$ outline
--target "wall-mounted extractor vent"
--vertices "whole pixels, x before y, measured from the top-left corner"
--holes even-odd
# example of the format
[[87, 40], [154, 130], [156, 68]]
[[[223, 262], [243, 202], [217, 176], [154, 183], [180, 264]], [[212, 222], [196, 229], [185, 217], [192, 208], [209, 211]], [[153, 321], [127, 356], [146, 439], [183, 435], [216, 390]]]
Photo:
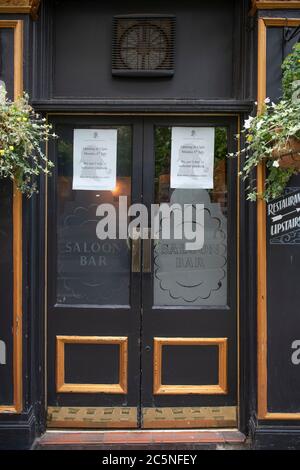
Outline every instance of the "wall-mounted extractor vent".
[[170, 76], [174, 74], [175, 33], [175, 17], [170, 15], [159, 16], [157, 15], [137, 15], [129, 16], [114, 16], [113, 48], [112, 53], [112, 71], [113, 75], [126, 76]]

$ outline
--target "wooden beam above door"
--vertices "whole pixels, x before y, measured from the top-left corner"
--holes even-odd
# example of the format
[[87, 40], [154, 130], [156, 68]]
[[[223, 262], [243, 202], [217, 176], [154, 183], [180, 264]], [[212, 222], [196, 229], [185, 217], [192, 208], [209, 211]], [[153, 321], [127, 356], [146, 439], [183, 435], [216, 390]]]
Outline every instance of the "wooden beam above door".
[[37, 19], [37, 15], [41, 0], [0, 0], [0, 13], [21, 13], [30, 14], [33, 19]]
[[277, 10], [290, 9], [296, 9], [300, 8], [300, 0], [277, 0], [273, 1], [267, 0], [252, 0], [252, 6], [250, 11], [250, 15], [254, 15], [255, 14], [257, 10], [272, 10], [279, 9]]

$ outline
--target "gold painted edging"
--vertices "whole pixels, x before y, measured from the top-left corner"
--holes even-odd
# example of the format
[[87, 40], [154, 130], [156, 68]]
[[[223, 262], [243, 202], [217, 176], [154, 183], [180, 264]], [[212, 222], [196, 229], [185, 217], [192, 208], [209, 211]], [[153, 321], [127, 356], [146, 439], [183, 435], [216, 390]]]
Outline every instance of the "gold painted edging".
[[[0, 405], [0, 413], [20, 413], [23, 407], [22, 400], [22, 194], [18, 191], [14, 184], [13, 195], [13, 390], [13, 406]], [[12, 28], [14, 32], [14, 100], [23, 94], [23, 21], [19, 20], [0, 20], [0, 28]]]
[[241, 342], [240, 334], [241, 330], [240, 307], [240, 250], [241, 247], [240, 242], [240, 228], [241, 214], [240, 203], [241, 199], [240, 178], [241, 156], [240, 158], [241, 144], [241, 117], [242, 116], [238, 115], [237, 122], [237, 135], [236, 137], [238, 154], [237, 161], [237, 169], [236, 182], [237, 186], [236, 205], [237, 203], [236, 218], [237, 222], [236, 227], [236, 236], [237, 240], [236, 247], [236, 267], [237, 271], [236, 278], [237, 291], [236, 296], [236, 301], [237, 317], [236, 321], [237, 349], [237, 414], [237, 420], [239, 424], [240, 418], [240, 390], [241, 384], [240, 373], [241, 369], [240, 352], [240, 340]]
[[[153, 376], [153, 393], [156, 395], [163, 395], [200, 394], [227, 394], [227, 338], [162, 338], [154, 337]], [[219, 350], [219, 361], [218, 384], [209, 385], [168, 385], [162, 384], [162, 347], [167, 345], [176, 346], [194, 345], [201, 346], [218, 346]]]
[[33, 19], [37, 19], [37, 15], [40, 4], [40, 0], [0, 0], [0, 13], [17, 13], [30, 14]]
[[[260, 198], [257, 204], [257, 266], [258, 270], [257, 285], [258, 294], [257, 301], [257, 341], [258, 353], [257, 357], [258, 367], [258, 418], [266, 420], [300, 420], [300, 413], [276, 413], [268, 411], [267, 394], [267, 379], [267, 275], [266, 231], [266, 203]], [[267, 48], [267, 26], [275, 27], [286, 26], [300, 26], [300, 18], [296, 19], [280, 18], [259, 18], [258, 24], [258, 112], [261, 112], [267, 92], [266, 78], [267, 74], [266, 64]], [[257, 183], [258, 193], [263, 192], [265, 181], [265, 166], [261, 164], [258, 168], [257, 175]]]
[[252, 0], [252, 4], [251, 9], [249, 13], [252, 17], [256, 12], [256, 11], [261, 9], [266, 10], [271, 10], [278, 9], [276, 10], [291, 9], [299, 9], [300, 7], [300, 1], [294, 1], [292, 0], [288, 1], [284, 1], [276, 0], [278, 1], [260, 0]]
[[[121, 394], [127, 394], [127, 383], [128, 355], [128, 337], [121, 337], [105, 336], [101, 337], [83, 336], [56, 336], [56, 389], [58, 393], [98, 393]], [[119, 367], [119, 383], [115, 384], [91, 384], [65, 383], [65, 344], [113, 344], [118, 345], [120, 350], [119, 357], [120, 364]]]

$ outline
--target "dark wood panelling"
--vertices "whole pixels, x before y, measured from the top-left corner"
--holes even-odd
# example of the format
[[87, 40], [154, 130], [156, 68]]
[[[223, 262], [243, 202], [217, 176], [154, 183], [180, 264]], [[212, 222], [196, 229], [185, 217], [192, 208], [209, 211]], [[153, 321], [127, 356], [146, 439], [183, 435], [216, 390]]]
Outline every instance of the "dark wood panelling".
[[5, 346], [6, 363], [2, 365], [0, 359], [0, 405], [13, 405], [13, 333], [12, 329], [13, 321], [13, 234], [12, 208], [13, 206], [12, 199], [13, 193], [11, 181], [1, 181], [0, 188], [0, 245], [2, 254], [0, 260], [0, 332], [1, 352]]
[[13, 99], [14, 93], [14, 32], [12, 28], [1, 28], [0, 33], [0, 78], [5, 84], [9, 99]]
[[[189, 385], [193, 384], [197, 385], [218, 384], [218, 370], [219, 366], [218, 362], [218, 346], [168, 346], [166, 345], [162, 347], [162, 384], [166, 384], [176, 385], [180, 384], [185, 385], [185, 384]], [[194, 374], [196, 365], [197, 375]]]
[[290, 53], [294, 44], [300, 40], [300, 30], [297, 34], [296, 28], [290, 27], [268, 27], [267, 46], [267, 96], [271, 98], [274, 102], [281, 97], [282, 93], [281, 81], [282, 77], [281, 65], [286, 55]]
[[[267, 318], [268, 328], [268, 412], [278, 412], [293, 413], [300, 412], [300, 400], [299, 396], [300, 380], [300, 365], [291, 360], [294, 352], [296, 357], [297, 349], [300, 349], [299, 314], [300, 297], [299, 282], [300, 254], [299, 250], [300, 244], [300, 231], [297, 227], [293, 230], [288, 230], [275, 236], [270, 234], [270, 228], [298, 217], [296, 210], [300, 204], [281, 210], [274, 210], [274, 215], [290, 213], [294, 210], [294, 215], [287, 216], [275, 223], [271, 224], [272, 216], [272, 204], [282, 201], [284, 196], [266, 206], [271, 212], [267, 217], [267, 300], [268, 314]], [[286, 194], [286, 198], [300, 191], [300, 176], [295, 176], [291, 180]], [[292, 347], [295, 341], [299, 342], [298, 347]]]
[[[119, 345], [99, 344], [65, 344], [65, 379], [66, 383], [73, 383], [96, 384], [106, 383], [111, 384], [119, 382]], [[94, 359], [91, 361], [91, 357]]]

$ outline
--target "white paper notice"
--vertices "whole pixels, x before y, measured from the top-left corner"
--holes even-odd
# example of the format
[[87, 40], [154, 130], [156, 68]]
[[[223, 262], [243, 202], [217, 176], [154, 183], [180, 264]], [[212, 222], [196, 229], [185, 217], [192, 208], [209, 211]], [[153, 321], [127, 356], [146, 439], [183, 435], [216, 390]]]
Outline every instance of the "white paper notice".
[[117, 129], [74, 129], [74, 136], [73, 172], [73, 190], [113, 190], [116, 186], [117, 139]]
[[212, 127], [205, 128], [197, 127], [172, 127], [172, 134], [171, 159], [171, 188], [204, 189], [213, 189], [214, 155], [215, 129]]

